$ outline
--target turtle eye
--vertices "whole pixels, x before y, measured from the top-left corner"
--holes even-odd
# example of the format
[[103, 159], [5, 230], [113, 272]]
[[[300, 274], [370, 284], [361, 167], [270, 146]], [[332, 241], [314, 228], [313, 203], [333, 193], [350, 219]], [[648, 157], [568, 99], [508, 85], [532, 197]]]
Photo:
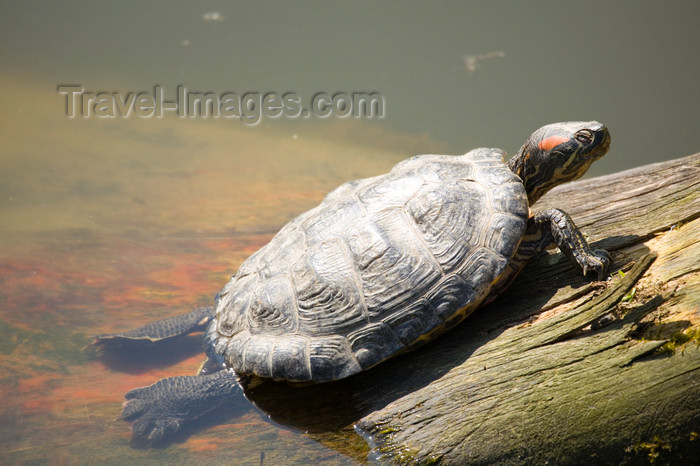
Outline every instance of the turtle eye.
[[580, 142], [584, 144], [588, 144], [592, 142], [593, 138], [593, 134], [590, 130], [584, 129], [579, 131], [575, 134], [575, 138]]

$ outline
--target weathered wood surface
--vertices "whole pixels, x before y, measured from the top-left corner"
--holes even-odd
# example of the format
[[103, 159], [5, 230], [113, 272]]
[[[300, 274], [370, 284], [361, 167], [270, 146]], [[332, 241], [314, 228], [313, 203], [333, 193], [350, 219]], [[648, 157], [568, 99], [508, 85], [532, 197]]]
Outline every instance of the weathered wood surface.
[[[247, 395], [280, 422], [313, 432], [325, 432], [355, 423], [371, 440], [374, 454], [387, 461], [406, 462], [541, 464], [546, 463], [615, 463], [661, 455], [680, 461], [700, 452], [700, 264], [700, 154], [559, 187], [543, 198], [532, 210], [556, 206], [570, 213], [594, 247], [611, 250], [615, 262], [613, 271], [626, 270], [624, 278], [616, 273], [605, 284], [586, 279], [558, 252], [534, 259], [505, 296], [474, 314], [454, 331], [421, 349], [344, 381], [293, 390], [271, 382], [248, 390]], [[326, 436], [319, 439], [336, 444]]]

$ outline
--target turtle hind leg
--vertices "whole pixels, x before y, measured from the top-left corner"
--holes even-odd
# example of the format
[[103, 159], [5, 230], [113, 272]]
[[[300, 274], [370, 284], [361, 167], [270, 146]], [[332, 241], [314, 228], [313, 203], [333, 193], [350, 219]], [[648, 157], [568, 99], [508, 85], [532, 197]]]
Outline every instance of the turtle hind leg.
[[197, 308], [188, 313], [167, 318], [152, 322], [136, 329], [123, 333], [95, 335], [92, 345], [122, 345], [159, 342], [183, 336], [198, 331], [204, 330], [214, 316], [214, 307], [210, 306]]
[[152, 385], [131, 390], [125, 396], [121, 418], [131, 423], [134, 440], [156, 443], [169, 439], [189, 422], [212, 410], [233, 397], [239, 390], [236, 374], [230, 370], [221, 370], [212, 374], [192, 376], [181, 376], [162, 379]]

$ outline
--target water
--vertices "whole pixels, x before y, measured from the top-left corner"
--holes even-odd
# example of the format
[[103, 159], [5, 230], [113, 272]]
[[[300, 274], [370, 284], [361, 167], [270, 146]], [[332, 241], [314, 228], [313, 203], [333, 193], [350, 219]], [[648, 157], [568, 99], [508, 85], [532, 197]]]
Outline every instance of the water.
[[[241, 398], [218, 417], [203, 421], [195, 431], [158, 450], [133, 447], [127, 423], [116, 420], [124, 392], [167, 376], [195, 373], [202, 358], [196, 337], [153, 357], [99, 358], [85, 348], [91, 335], [130, 328], [208, 303], [244, 259], [262, 245], [289, 219], [318, 203], [325, 193], [346, 180], [383, 173], [399, 160], [421, 152], [462, 153], [476, 146], [497, 146], [513, 153], [531, 132], [544, 123], [569, 119], [597, 119], [608, 124], [614, 140], [610, 153], [591, 169], [594, 175], [686, 155], [700, 150], [698, 30], [694, 22], [700, 12], [696, 3], [610, 2], [563, 3], [459, 2], [436, 6], [419, 3], [371, 4], [212, 2], [205, 5], [181, 2], [121, 3], [105, 7], [86, 2], [55, 4], [26, 2], [0, 5], [0, 135], [0, 385], [0, 463], [165, 463], [261, 463], [309, 463], [344, 464], [361, 460], [366, 451], [346, 434], [308, 435], [275, 424]], [[127, 94], [162, 87], [166, 100], [175, 97], [178, 85], [214, 94], [293, 92], [306, 102], [318, 92], [379, 92], [385, 100], [385, 119], [264, 117], [254, 126], [235, 119], [178, 118], [173, 112], [159, 118], [69, 118], [58, 85], [77, 85], [88, 91]]]

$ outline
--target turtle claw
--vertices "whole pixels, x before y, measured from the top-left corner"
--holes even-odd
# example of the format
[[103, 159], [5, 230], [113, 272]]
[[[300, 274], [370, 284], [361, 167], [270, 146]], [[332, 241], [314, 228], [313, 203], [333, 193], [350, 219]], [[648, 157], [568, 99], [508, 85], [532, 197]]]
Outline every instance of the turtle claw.
[[180, 430], [182, 419], [170, 409], [168, 400], [159, 395], [163, 387], [158, 387], [162, 380], [150, 386], [139, 388], [130, 391], [126, 394], [121, 415], [122, 419], [131, 422], [132, 433], [135, 439], [155, 443], [159, 442], [171, 436]]
[[584, 263], [582, 264], [584, 277], [589, 271], [595, 271], [597, 274], [599, 282], [603, 280], [606, 274], [608, 268], [611, 262], [611, 255], [606, 251], [597, 249], [586, 255], [584, 259]]
[[153, 423], [151, 419], [140, 418], [132, 423], [132, 432], [135, 438], [145, 440], [149, 443], [158, 443], [170, 437], [180, 430], [180, 423], [176, 420], [171, 419], [157, 420]]

